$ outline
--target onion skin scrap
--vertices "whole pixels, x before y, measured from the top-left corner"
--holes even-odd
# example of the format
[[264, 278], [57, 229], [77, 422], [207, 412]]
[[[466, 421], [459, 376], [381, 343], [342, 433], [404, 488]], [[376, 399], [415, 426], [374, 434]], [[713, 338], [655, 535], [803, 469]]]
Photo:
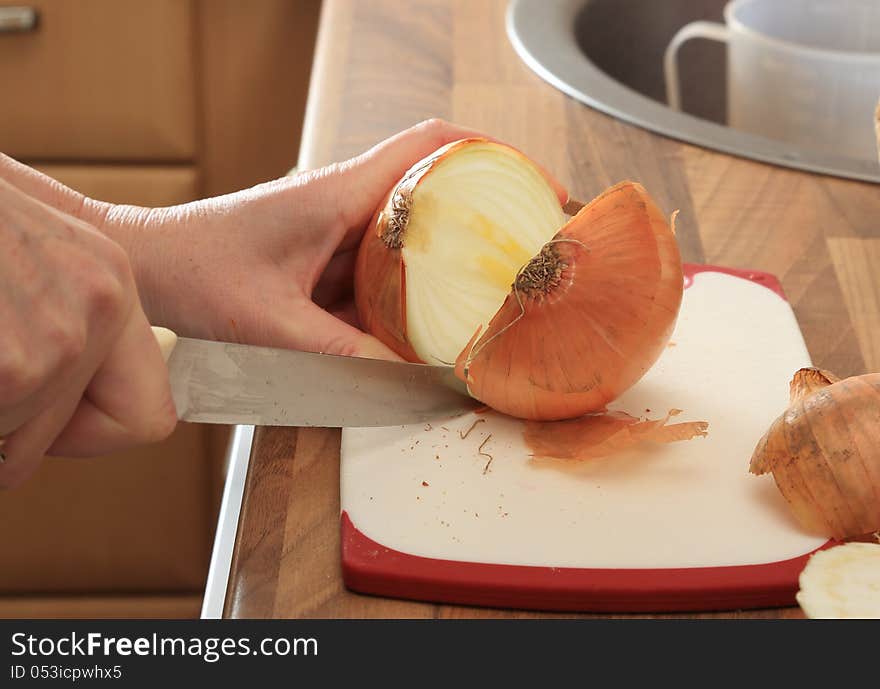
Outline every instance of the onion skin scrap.
[[772, 473], [779, 489], [798, 521], [808, 530], [839, 540], [858, 538], [880, 529], [880, 373], [866, 374], [841, 380], [832, 374], [812, 368], [798, 370], [791, 383], [791, 405], [773, 424], [757, 444], [750, 463], [750, 472], [756, 474]]
[[668, 424], [670, 418], [678, 415], [682, 410], [672, 409], [662, 418], [653, 420], [637, 418], [620, 411], [584, 416], [573, 420], [550, 422], [529, 421], [525, 424], [524, 439], [532, 454], [533, 461], [554, 460], [567, 460], [584, 461], [617, 454], [642, 443], [662, 444], [688, 440], [708, 436], [708, 423], [703, 421]]

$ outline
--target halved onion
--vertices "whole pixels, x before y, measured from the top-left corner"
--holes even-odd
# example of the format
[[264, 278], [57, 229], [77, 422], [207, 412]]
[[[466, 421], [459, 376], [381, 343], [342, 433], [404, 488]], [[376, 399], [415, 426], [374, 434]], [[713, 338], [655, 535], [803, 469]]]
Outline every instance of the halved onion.
[[518, 417], [540, 420], [571, 418], [601, 409], [639, 379], [660, 355], [670, 336], [680, 307], [683, 285], [680, 257], [671, 226], [641, 185], [626, 181], [613, 187], [569, 219], [563, 211], [567, 193], [538, 166], [514, 148], [481, 139], [468, 139], [445, 146], [410, 169], [389, 195], [362, 241], [355, 276], [356, 298], [360, 319], [365, 328], [406, 359], [428, 363], [454, 363], [473, 396], [497, 410]]

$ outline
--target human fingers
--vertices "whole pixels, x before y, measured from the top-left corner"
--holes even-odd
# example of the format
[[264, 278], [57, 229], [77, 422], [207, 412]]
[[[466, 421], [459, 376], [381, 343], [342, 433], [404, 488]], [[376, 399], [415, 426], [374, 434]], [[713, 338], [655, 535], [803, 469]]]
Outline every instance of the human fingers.
[[327, 353], [336, 355], [395, 360], [402, 360], [399, 356], [376, 338], [341, 320], [311, 302], [306, 302], [300, 308], [294, 310], [276, 330], [278, 345], [306, 351]]
[[170, 435], [178, 421], [169, 385], [168, 372], [155, 338], [141, 309], [136, 304], [120, 336], [114, 343], [89, 383], [84, 396], [71, 419], [51, 446], [50, 453], [81, 456], [107, 453], [133, 445], [160, 441]]

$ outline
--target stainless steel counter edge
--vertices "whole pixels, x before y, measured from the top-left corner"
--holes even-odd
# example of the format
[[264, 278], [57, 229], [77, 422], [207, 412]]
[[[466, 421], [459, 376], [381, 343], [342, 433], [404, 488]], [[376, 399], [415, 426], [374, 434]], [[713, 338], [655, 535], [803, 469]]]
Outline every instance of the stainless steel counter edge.
[[254, 435], [254, 426], [240, 426], [235, 427], [228, 451], [226, 478], [203, 601], [201, 619], [222, 619], [232, 560]]

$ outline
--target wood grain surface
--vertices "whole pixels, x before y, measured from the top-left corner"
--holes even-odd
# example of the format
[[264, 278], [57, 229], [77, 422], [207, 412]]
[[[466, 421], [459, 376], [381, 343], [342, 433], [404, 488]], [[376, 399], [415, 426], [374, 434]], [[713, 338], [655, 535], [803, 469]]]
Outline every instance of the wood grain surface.
[[121, 161], [190, 162], [197, 151], [196, 128], [197, 115], [193, 3], [176, 0], [83, 0], [74, 3], [63, 0], [0, 0], [0, 5], [28, 5], [40, 12], [36, 31], [4, 35], [0, 41], [0, 83], [4, 86], [0, 113], [0, 150], [18, 159], [48, 161], [71, 160], [113, 162]]
[[[880, 369], [880, 187], [770, 166], [694, 147], [627, 125], [572, 100], [537, 78], [516, 56], [504, 33], [505, 0], [413, 0], [404, 13], [396, 0], [355, 1], [325, 0], [302, 149], [301, 168], [312, 168], [352, 156], [397, 131], [428, 117], [442, 117], [480, 129], [519, 147], [555, 173], [576, 198], [589, 199], [617, 181], [628, 178], [642, 182], [664, 210], [681, 209], [676, 228], [684, 260], [772, 272], [779, 277], [794, 308], [814, 363], [844, 376]], [[570, 615], [438, 605], [365, 596], [346, 591], [341, 579], [339, 531], [339, 431], [265, 428], [257, 430], [224, 613], [227, 617], [431, 618], [480, 617], [609, 617], [605, 615]], [[799, 608], [686, 615], [694, 617], [800, 618]]]

